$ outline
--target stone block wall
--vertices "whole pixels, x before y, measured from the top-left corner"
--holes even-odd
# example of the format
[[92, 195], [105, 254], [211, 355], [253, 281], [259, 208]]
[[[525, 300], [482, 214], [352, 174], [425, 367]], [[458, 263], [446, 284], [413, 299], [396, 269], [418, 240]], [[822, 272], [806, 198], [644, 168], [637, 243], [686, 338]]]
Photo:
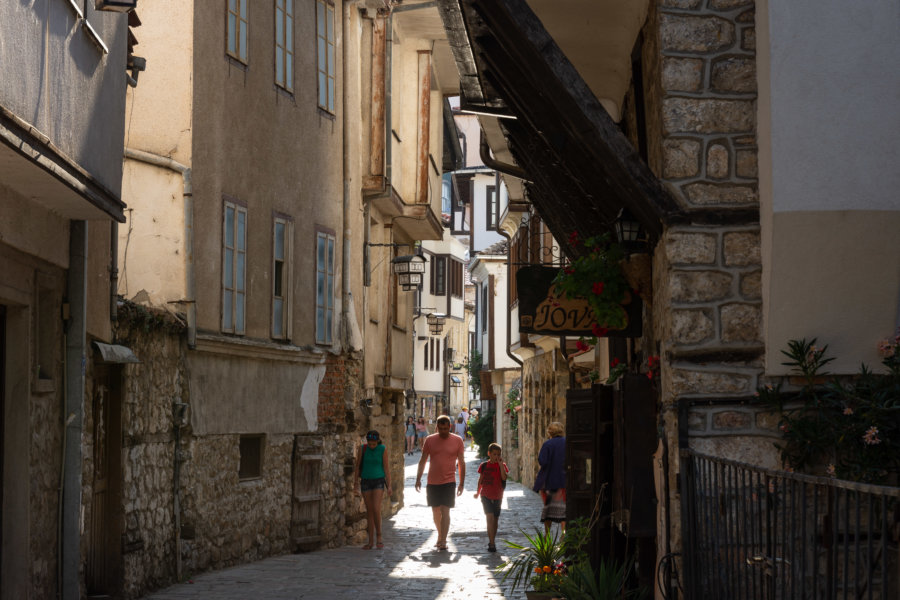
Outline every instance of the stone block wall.
[[[189, 401], [185, 361], [186, 344], [181, 323], [162, 311], [149, 311], [133, 305], [125, 305], [120, 312], [116, 333], [117, 342], [131, 349], [142, 362], [124, 366], [122, 397], [122, 466], [123, 470], [122, 503], [124, 522], [123, 557], [125, 598], [136, 598], [175, 581], [177, 570], [176, 564], [174, 500], [175, 431], [174, 404]], [[86, 463], [87, 482], [93, 465]]]
[[761, 270], [756, 122], [755, 0], [653, 0], [644, 33], [643, 64], [649, 164], [681, 206], [683, 217], [667, 228], [654, 253], [651, 344], [656, 346], [662, 359], [660, 420], [669, 458], [668, 488], [671, 502], [670, 532], [673, 549], [680, 546], [680, 499], [677, 493], [679, 418], [686, 418], [689, 444], [702, 452], [772, 466], [774, 432], [769, 418], [751, 404], [763, 370]]
[[539, 469], [537, 459], [542, 444], [547, 438], [547, 426], [554, 421], [558, 421], [565, 425], [566, 393], [569, 388], [569, 377], [566, 360], [559, 354], [545, 353], [524, 361], [522, 371], [523, 401], [519, 427], [521, 478], [522, 484], [530, 488]]

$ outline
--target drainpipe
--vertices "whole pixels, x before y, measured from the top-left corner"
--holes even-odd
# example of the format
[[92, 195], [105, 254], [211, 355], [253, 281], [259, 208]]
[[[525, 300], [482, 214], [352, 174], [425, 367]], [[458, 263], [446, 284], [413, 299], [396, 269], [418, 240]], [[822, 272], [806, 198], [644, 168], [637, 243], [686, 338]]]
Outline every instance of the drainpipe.
[[61, 566], [60, 595], [63, 600], [79, 600], [81, 596], [79, 569], [81, 562], [81, 548], [82, 450], [85, 385], [87, 278], [88, 226], [87, 221], [70, 221], [69, 266], [67, 275], [69, 315], [68, 325], [65, 334], [65, 420], [63, 432], [64, 456], [62, 479], [63, 486], [62, 491]]
[[350, 314], [349, 310], [350, 296], [351, 240], [352, 230], [350, 224], [350, 184], [349, 143], [348, 122], [349, 90], [347, 68], [349, 64], [350, 16], [350, 9], [356, 4], [357, 0], [344, 0], [342, 8], [342, 38], [341, 42], [342, 62], [342, 102], [341, 106], [342, 124], [342, 174], [343, 184], [342, 207], [343, 236], [342, 245], [342, 326], [343, 330], [342, 345], [344, 349], [350, 349], [351, 339]]
[[[518, 166], [498, 161], [491, 156], [491, 151], [487, 143], [483, 128], [480, 131], [480, 156], [484, 165], [503, 174], [517, 178], [530, 183], [526, 172]], [[508, 240], [510, 236], [506, 236]]]
[[193, 250], [193, 215], [192, 172], [191, 168], [176, 161], [171, 158], [136, 149], [125, 148], [125, 157], [134, 160], [177, 172], [183, 177], [184, 241], [185, 271], [185, 297], [183, 301], [187, 306], [188, 347], [193, 350], [196, 346], [196, 308], [195, 285]]
[[114, 325], [117, 321], [117, 307], [118, 269], [118, 221], [112, 220], [110, 224], [110, 320]]

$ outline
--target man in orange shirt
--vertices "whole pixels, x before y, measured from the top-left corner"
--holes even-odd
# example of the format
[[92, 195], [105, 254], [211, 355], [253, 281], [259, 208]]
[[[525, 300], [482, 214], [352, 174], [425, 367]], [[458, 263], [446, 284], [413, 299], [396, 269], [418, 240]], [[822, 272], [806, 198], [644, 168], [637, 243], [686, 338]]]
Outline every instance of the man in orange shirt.
[[[426, 463], [430, 460], [426, 491], [427, 503], [432, 509], [434, 522], [438, 533], [438, 539], [435, 546], [439, 550], [446, 550], [450, 521], [450, 508], [455, 507], [455, 497], [462, 495], [464, 487], [465, 471], [464, 443], [461, 437], [450, 433], [451, 421], [450, 416], [442, 415], [436, 421], [437, 433], [430, 435], [426, 438], [422, 448], [422, 454], [418, 467], [415, 488], [417, 492], [421, 491], [421, 480]], [[459, 482], [457, 487], [456, 480], [457, 468], [459, 472]]]

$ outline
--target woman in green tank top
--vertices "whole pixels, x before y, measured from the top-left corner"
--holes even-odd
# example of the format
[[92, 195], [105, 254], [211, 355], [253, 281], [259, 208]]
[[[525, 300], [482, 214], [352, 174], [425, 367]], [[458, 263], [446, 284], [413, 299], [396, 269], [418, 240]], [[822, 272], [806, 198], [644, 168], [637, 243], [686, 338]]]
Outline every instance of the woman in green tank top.
[[368, 550], [372, 548], [373, 544], [379, 549], [383, 549], [381, 506], [384, 492], [391, 493], [390, 473], [385, 445], [381, 441], [379, 432], [371, 429], [366, 435], [366, 443], [360, 447], [354, 475], [354, 479], [358, 481], [356, 491], [362, 495], [367, 513], [367, 520], [368, 542], [362, 548]]

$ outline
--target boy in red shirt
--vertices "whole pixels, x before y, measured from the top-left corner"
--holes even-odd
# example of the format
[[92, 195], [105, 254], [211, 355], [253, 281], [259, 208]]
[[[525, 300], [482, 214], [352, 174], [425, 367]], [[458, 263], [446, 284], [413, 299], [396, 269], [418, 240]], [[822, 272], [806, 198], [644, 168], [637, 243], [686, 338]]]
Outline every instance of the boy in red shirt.
[[488, 552], [496, 552], [495, 537], [497, 533], [503, 493], [507, 479], [508, 469], [507, 465], [501, 461], [502, 447], [496, 443], [490, 443], [488, 450], [488, 460], [481, 463], [478, 468], [479, 478], [477, 485], [477, 492], [473, 495], [476, 499], [481, 495], [482, 504], [486, 517], [487, 531], [489, 539]]

